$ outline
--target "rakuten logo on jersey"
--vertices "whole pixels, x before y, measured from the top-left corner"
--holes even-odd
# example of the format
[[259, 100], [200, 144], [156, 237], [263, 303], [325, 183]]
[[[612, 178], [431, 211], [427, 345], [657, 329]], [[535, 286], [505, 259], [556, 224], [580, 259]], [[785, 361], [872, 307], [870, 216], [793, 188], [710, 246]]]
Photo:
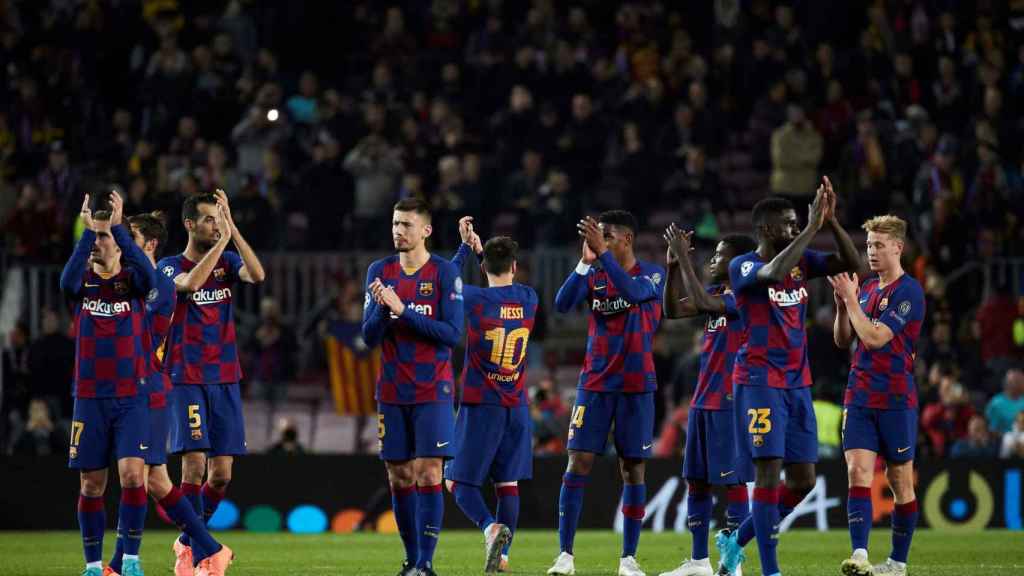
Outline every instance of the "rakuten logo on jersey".
[[787, 307], [799, 305], [805, 302], [809, 296], [805, 286], [795, 290], [779, 290], [769, 287], [768, 293], [769, 299], [780, 307]]
[[129, 301], [109, 302], [85, 298], [82, 302], [82, 310], [90, 313], [91, 315], [101, 317], [112, 317], [131, 312], [131, 304]]
[[[429, 304], [424, 304], [410, 303], [405, 306], [418, 314], [429, 317], [434, 317], [433, 307]], [[390, 316], [392, 319], [396, 319], [399, 317], [392, 312], [391, 311]]]
[[710, 318], [707, 320], [706, 329], [707, 332], [715, 332], [722, 329], [726, 328], [727, 324], [727, 316], [720, 316], [716, 318]]
[[619, 297], [613, 300], [609, 299], [593, 299], [591, 309], [595, 312], [599, 312], [606, 315], [616, 314], [627, 310], [631, 307], [630, 303], [621, 297]]
[[217, 304], [224, 302], [230, 301], [232, 296], [230, 288], [220, 288], [216, 289], [201, 289], [192, 293], [192, 302], [200, 306], [204, 305]]

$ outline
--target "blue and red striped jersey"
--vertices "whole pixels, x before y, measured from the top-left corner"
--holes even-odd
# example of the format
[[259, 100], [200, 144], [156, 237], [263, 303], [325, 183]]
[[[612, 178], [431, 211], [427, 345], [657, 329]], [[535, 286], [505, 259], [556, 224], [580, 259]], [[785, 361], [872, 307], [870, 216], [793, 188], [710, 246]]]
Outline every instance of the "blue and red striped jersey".
[[866, 316], [875, 324], [886, 325], [895, 336], [886, 345], [876, 350], [869, 350], [858, 340], [856, 344], [843, 405], [882, 409], [904, 409], [917, 407], [918, 401], [914, 375], [915, 345], [920, 334], [926, 307], [923, 289], [917, 280], [904, 273], [900, 278], [883, 288], [879, 286], [879, 277], [870, 278], [862, 284], [859, 296], [859, 303]]
[[73, 395], [80, 398], [130, 397], [140, 393], [149, 369], [148, 363], [152, 348], [145, 312], [145, 302], [154, 285], [153, 269], [145, 255], [134, 243], [124, 226], [118, 225], [111, 228], [111, 234], [122, 251], [123, 261], [121, 271], [107, 278], [93, 271], [87, 263], [97, 235], [90, 229], [84, 232], [62, 273], [60, 282], [62, 290], [74, 303], [74, 327], [76, 346], [73, 389]]
[[599, 257], [600, 269], [591, 267], [584, 276], [577, 271], [572, 272], [556, 295], [556, 308], [564, 314], [586, 299], [590, 313], [586, 353], [577, 388], [592, 391], [638, 393], [653, 391], [658, 387], [652, 348], [653, 339], [662, 315], [662, 295], [665, 273], [663, 268], [650, 263], [639, 261], [626, 273], [610, 253], [606, 251]]
[[[232, 286], [238, 281], [243, 262], [236, 252], [224, 251], [206, 282], [197, 290], [190, 293], [178, 292], [170, 330], [167, 336], [164, 370], [174, 384], [227, 384], [239, 382], [242, 376], [237, 349], [235, 324], [233, 317], [233, 301]], [[163, 258], [157, 265], [158, 272], [171, 279], [194, 268], [197, 263], [180, 254]]]
[[739, 385], [768, 386], [779, 388], [798, 388], [812, 386], [812, 381], [807, 356], [805, 321], [808, 299], [807, 280], [827, 274], [827, 253], [807, 249], [796, 265], [780, 284], [763, 284], [757, 278], [757, 271], [766, 264], [755, 251], [735, 257], [729, 265], [730, 281], [746, 333], [746, 337], [737, 354], [734, 369], [734, 383]]
[[708, 293], [720, 296], [726, 311], [719, 315], [707, 315], [702, 340], [698, 384], [691, 400], [691, 407], [709, 410], [732, 410], [733, 392], [733, 373], [735, 358], [743, 340], [744, 328], [736, 303], [735, 295], [725, 286], [708, 287]]
[[[404, 271], [397, 254], [372, 263], [367, 272], [363, 327], [363, 337], [369, 347], [382, 346], [382, 369], [377, 383], [376, 398], [382, 404], [416, 404], [453, 401], [454, 381], [451, 362], [452, 348], [459, 343], [463, 322], [462, 280], [453, 264], [433, 254], [427, 262], [416, 271]], [[406, 307], [401, 316], [394, 316], [389, 309], [373, 300], [369, 287], [376, 278], [393, 288]]]
[[465, 307], [467, 314], [467, 335], [466, 356], [462, 378], [462, 404], [495, 404], [509, 407], [529, 404], [525, 388], [527, 344], [533, 327], [538, 303], [537, 293], [530, 287], [520, 284], [491, 288], [465, 287]]
[[147, 321], [150, 329], [153, 352], [150, 356], [150, 373], [153, 378], [161, 381], [160, 389], [149, 388], [150, 408], [160, 408], [166, 406], [166, 393], [172, 389], [172, 384], [169, 376], [164, 370], [164, 359], [166, 355], [166, 340], [169, 332], [173, 314], [176, 304], [176, 288], [174, 282], [165, 275], [159, 273], [155, 275], [157, 286], [155, 290], [150, 292], [146, 302]]

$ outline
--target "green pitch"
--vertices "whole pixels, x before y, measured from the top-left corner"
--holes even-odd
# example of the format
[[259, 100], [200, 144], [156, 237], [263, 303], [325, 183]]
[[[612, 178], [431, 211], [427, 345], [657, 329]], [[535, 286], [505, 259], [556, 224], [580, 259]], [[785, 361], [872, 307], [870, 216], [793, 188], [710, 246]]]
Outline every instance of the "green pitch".
[[[395, 576], [401, 560], [401, 546], [397, 535], [322, 535], [310, 536], [229, 532], [216, 534], [217, 538], [231, 546], [238, 556], [228, 575], [280, 575], [339, 576], [352, 575]], [[968, 533], [919, 530], [915, 535], [909, 563], [911, 576], [952, 575], [974, 576], [1024, 574], [1024, 533], [1004, 531]], [[83, 566], [79, 536], [76, 532], [0, 532], [0, 576], [66, 576], [79, 574]], [[793, 531], [780, 536], [780, 560], [785, 576], [837, 575], [839, 563], [849, 553], [847, 532]], [[439, 576], [477, 575], [482, 572], [483, 555], [482, 536], [475, 532], [443, 532], [435, 560]], [[578, 534], [576, 548], [576, 565], [579, 576], [616, 574], [621, 543], [620, 536], [607, 531], [591, 531]], [[557, 533], [533, 531], [517, 533], [512, 551], [512, 575], [543, 575], [558, 552]], [[645, 531], [641, 537], [638, 560], [649, 576], [674, 568], [689, 551], [690, 537], [669, 533], [655, 534]], [[169, 575], [174, 560], [170, 548], [172, 532], [147, 532], [142, 551], [143, 566], [149, 576]], [[889, 530], [875, 528], [871, 538], [872, 561], [882, 561], [889, 550]], [[745, 575], [758, 576], [756, 546], [749, 546]], [[105, 563], [114, 545], [114, 531], [107, 531]], [[718, 560], [712, 544], [712, 561]]]

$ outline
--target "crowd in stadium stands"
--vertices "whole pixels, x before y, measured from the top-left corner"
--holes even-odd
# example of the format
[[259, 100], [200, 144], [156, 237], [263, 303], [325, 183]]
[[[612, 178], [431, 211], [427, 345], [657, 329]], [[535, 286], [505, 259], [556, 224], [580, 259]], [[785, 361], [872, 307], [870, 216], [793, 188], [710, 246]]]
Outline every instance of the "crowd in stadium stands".
[[[679, 3], [666, 1], [545, 0], [290, 2], [151, 0], [126, 2], [0, 1], [0, 218], [6, 264], [61, 263], [70, 250], [76, 212], [84, 193], [117, 187], [126, 198], [126, 213], [162, 208], [169, 216], [172, 250], [184, 245], [179, 219], [182, 197], [220, 186], [231, 194], [234, 219], [258, 251], [386, 249], [391, 205], [403, 196], [423, 195], [434, 207], [434, 248], [454, 249], [457, 217], [472, 213], [481, 231], [513, 233], [525, 248], [573, 245], [575, 219], [606, 208], [632, 209], [649, 232], [673, 219], [694, 230], [703, 250], [723, 231], [749, 231], [748, 208], [772, 192], [805, 203], [823, 172], [835, 181], [844, 225], [853, 231], [868, 216], [889, 211], [912, 224], [907, 267], [926, 287], [929, 313], [918, 357], [923, 450], [929, 455], [1021, 454], [1022, 418], [1021, 347], [1013, 332], [1024, 313], [1024, 301], [1011, 278], [982, 291], [978, 282], [944, 282], [962, 264], [1024, 255], [1024, 2], [846, 1], [800, 3], [760, 0]], [[5, 396], [26, 415], [30, 389], [52, 376], [57, 367], [34, 359], [35, 343], [19, 327], [4, 347]], [[822, 399], [839, 401], [847, 355], [830, 347], [829, 311], [814, 315], [811, 360]], [[692, 350], [662, 374], [668, 399], [660, 411], [669, 428], [685, 423], [685, 411], [673, 411], [694, 381]], [[565, 410], [542, 385], [534, 393], [539, 446], [559, 450]], [[32, 408], [67, 411], [65, 390], [54, 390], [55, 401]], [[266, 348], [273, 325], [254, 336], [253, 346]]]

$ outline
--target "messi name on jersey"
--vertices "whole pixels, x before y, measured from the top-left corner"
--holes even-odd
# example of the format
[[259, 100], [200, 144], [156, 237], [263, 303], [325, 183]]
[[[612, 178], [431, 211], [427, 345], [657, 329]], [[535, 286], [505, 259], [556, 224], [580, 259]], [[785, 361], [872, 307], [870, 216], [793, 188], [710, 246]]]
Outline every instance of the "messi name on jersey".
[[83, 311], [88, 311], [91, 315], [99, 317], [112, 317], [131, 312], [131, 305], [130, 301], [107, 302], [102, 300], [87, 298], [83, 298], [81, 306]]

